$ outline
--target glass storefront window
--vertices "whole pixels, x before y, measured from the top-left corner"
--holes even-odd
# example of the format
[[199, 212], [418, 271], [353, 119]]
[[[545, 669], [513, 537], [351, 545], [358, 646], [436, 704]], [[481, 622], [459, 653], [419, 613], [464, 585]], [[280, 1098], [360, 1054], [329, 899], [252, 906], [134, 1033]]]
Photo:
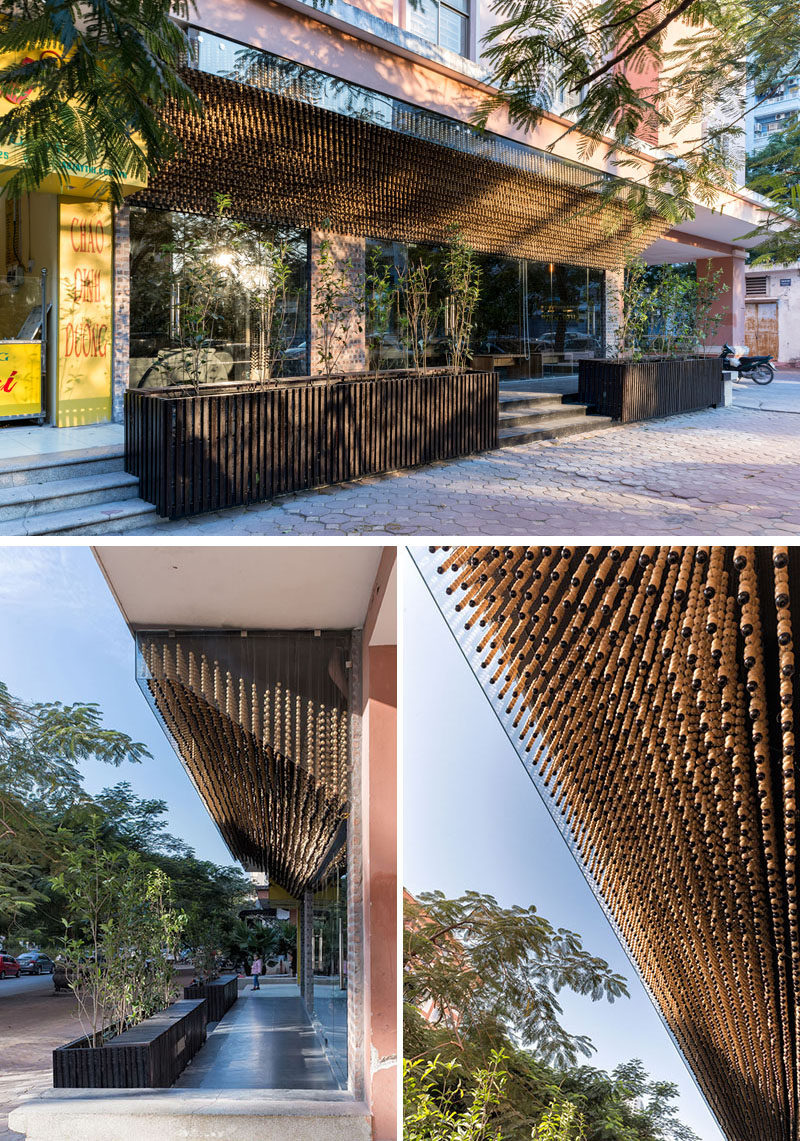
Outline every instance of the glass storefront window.
[[157, 387], [165, 384], [263, 381], [308, 373], [308, 237], [303, 231], [212, 217], [139, 209], [131, 212], [131, 387]]
[[[472, 344], [474, 353], [501, 354], [542, 353], [545, 365], [556, 360], [569, 363], [578, 358], [604, 355], [604, 271], [562, 264], [533, 262], [493, 255], [477, 255], [480, 277], [480, 299], [475, 311]], [[421, 263], [429, 269], [431, 277], [430, 305], [438, 313], [434, 331], [426, 347], [426, 365], [436, 367], [447, 363], [447, 343], [442, 316], [445, 299], [442, 266], [444, 247], [395, 243], [367, 239], [367, 265], [386, 269], [401, 292], [389, 328], [378, 329], [370, 316], [370, 294], [368, 281], [366, 334], [372, 368], [408, 367], [412, 363], [403, 327], [402, 275], [408, 266]]]
[[347, 880], [345, 843], [340, 848], [331, 866], [313, 888], [313, 927], [314, 1019], [336, 1079], [343, 1088], [347, 1083]]

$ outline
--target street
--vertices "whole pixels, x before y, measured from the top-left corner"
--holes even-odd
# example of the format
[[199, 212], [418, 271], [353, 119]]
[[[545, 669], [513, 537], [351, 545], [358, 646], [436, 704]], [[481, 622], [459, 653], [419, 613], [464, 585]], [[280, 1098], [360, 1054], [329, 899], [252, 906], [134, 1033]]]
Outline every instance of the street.
[[55, 994], [51, 975], [0, 980], [0, 1049], [3, 1055], [0, 1070], [0, 1141], [16, 1141], [21, 1136], [7, 1129], [7, 1113], [26, 1095], [49, 1086], [52, 1081], [52, 1049], [80, 1035], [80, 1025], [76, 1016], [76, 1003], [71, 993]]
[[733, 388], [735, 406], [766, 411], [787, 412], [800, 414], [800, 373], [794, 370], [778, 372], [772, 383], [766, 386], [758, 386], [752, 380], [735, 381]]

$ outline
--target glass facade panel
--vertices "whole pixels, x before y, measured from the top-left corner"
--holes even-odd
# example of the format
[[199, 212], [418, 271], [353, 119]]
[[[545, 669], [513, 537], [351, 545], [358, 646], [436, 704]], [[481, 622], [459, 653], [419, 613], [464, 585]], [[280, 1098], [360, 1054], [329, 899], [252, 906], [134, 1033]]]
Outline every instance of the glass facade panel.
[[[472, 348], [475, 353], [512, 354], [542, 353], [544, 366], [568, 363], [580, 358], [604, 355], [604, 271], [575, 266], [533, 262], [492, 255], [477, 255], [480, 277], [480, 299], [475, 311]], [[374, 321], [369, 288], [366, 329], [371, 369], [407, 367], [413, 363], [403, 320], [402, 274], [409, 265], [423, 264], [430, 270], [430, 304], [437, 318], [426, 348], [426, 365], [435, 367], [447, 363], [447, 340], [441, 313], [446, 299], [443, 281], [444, 247], [383, 242], [367, 239], [367, 264], [375, 275], [387, 270], [395, 287], [400, 286], [401, 296], [393, 305], [388, 325]]]
[[156, 387], [164, 384], [256, 381], [308, 373], [308, 237], [303, 231], [209, 217], [140, 209], [131, 211], [131, 387]]
[[603, 271], [552, 263], [528, 262], [526, 271], [528, 323], [532, 349], [543, 354], [570, 354], [574, 357], [591, 357], [603, 354]]
[[347, 891], [346, 842], [339, 849], [327, 871], [313, 889], [313, 927], [314, 1017], [336, 1079], [343, 1088], [347, 1083]]

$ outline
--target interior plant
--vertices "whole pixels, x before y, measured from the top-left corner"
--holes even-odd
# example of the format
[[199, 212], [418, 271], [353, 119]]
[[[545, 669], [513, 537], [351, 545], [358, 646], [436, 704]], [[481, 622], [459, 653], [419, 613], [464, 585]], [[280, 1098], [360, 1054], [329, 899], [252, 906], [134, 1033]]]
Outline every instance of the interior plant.
[[363, 333], [364, 303], [363, 292], [357, 283], [355, 268], [351, 256], [338, 256], [330, 235], [326, 232], [320, 241], [317, 253], [315, 282], [312, 303], [312, 313], [315, 320], [317, 336], [316, 357], [321, 370], [328, 379], [333, 374], [354, 332]]
[[400, 286], [405, 307], [400, 318], [401, 336], [406, 346], [410, 350], [415, 370], [419, 376], [426, 365], [426, 351], [435, 330], [439, 308], [433, 303], [433, 277], [431, 269], [421, 258], [407, 264], [400, 274]]
[[442, 265], [444, 286], [447, 294], [444, 307], [445, 331], [449, 343], [448, 356], [450, 365], [458, 372], [466, 368], [471, 358], [470, 345], [475, 311], [480, 295], [480, 269], [475, 252], [466, 241], [459, 227], [450, 227]]

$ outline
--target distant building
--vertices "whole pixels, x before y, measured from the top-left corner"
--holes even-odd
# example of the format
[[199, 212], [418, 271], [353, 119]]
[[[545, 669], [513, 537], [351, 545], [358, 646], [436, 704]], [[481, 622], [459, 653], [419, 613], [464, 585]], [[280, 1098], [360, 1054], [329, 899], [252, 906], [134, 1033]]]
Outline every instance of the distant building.
[[769, 96], [761, 100], [755, 107], [754, 91], [751, 84], [748, 88], [748, 104], [752, 109], [746, 114], [746, 149], [749, 156], [757, 154], [763, 149], [774, 135], [784, 129], [795, 120], [800, 108], [800, 72], [787, 76], [773, 90]]
[[745, 302], [746, 306], [745, 340], [750, 354], [769, 354], [783, 364], [800, 363], [800, 262], [789, 266], [750, 266], [746, 268]]

